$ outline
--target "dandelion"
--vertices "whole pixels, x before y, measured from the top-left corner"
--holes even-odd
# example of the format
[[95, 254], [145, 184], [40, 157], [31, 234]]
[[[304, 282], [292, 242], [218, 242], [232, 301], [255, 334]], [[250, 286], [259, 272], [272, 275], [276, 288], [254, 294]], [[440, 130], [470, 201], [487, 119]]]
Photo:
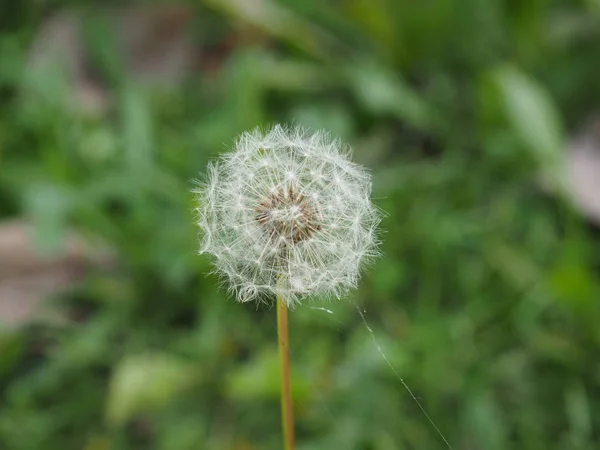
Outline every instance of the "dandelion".
[[349, 148], [319, 132], [311, 135], [298, 128], [290, 130], [276, 126], [265, 134], [257, 130], [242, 135], [237, 141], [233, 152], [225, 154], [217, 163], [209, 165], [207, 182], [198, 190], [198, 223], [203, 235], [200, 252], [213, 255], [216, 272], [225, 278], [226, 284], [239, 301], [265, 300], [277, 296], [289, 307], [308, 297], [321, 296], [339, 298], [357, 284], [361, 266], [378, 254], [376, 228], [379, 222], [379, 213], [370, 200], [371, 176], [365, 169], [349, 160]]
[[371, 202], [371, 176], [365, 169], [351, 161], [349, 148], [322, 132], [310, 134], [300, 128], [287, 129], [278, 125], [263, 134], [259, 129], [241, 135], [232, 152], [224, 154], [217, 162], [209, 165], [207, 180], [196, 192], [198, 196], [197, 218], [202, 234], [200, 253], [212, 254], [216, 273], [222, 276], [230, 291], [242, 302], [277, 298], [278, 331], [282, 380], [282, 419], [285, 449], [293, 449], [293, 425], [289, 379], [289, 365], [287, 321], [287, 309], [310, 297], [321, 296], [339, 298], [357, 284], [361, 267], [378, 255], [376, 230], [380, 220], [377, 208]]

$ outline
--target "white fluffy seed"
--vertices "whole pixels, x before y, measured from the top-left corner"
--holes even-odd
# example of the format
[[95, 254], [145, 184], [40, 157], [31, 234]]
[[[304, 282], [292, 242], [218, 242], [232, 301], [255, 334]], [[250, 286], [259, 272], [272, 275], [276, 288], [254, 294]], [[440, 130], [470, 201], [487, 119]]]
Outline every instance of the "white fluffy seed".
[[299, 128], [289, 129], [277, 125], [264, 134], [258, 129], [240, 136], [232, 152], [222, 155], [218, 161], [209, 165], [206, 180], [197, 191], [197, 223], [201, 230], [202, 240], [199, 252], [214, 256], [215, 271], [226, 279], [230, 290], [239, 301], [263, 300], [278, 295], [289, 307], [309, 296], [329, 296], [339, 298], [357, 283], [361, 266], [378, 254], [377, 227], [380, 221], [378, 210], [370, 201], [371, 177], [364, 168], [350, 161], [348, 149], [322, 132], [310, 134]]

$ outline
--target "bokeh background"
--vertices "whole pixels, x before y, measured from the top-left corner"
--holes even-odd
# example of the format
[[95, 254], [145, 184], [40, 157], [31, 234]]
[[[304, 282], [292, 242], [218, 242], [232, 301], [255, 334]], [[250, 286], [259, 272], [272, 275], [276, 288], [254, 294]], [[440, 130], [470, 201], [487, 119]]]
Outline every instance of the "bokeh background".
[[282, 121], [327, 130], [353, 145], [355, 160], [373, 170], [375, 203], [384, 210], [382, 256], [348, 299], [334, 303], [316, 302], [299, 307], [289, 316], [298, 450], [369, 450], [440, 449], [447, 448], [379, 351], [360, 315], [359, 307], [390, 363], [412, 390], [454, 449], [600, 449], [600, 322], [599, 167], [600, 45], [600, 3], [596, 0], [279, 0], [209, 0], [181, 3], [1, 0], [0, 25], [0, 449], [4, 450], [281, 449], [275, 311], [267, 306], [237, 304], [219, 288], [207, 258], [198, 255], [192, 188], [210, 159], [225, 151], [241, 131]]

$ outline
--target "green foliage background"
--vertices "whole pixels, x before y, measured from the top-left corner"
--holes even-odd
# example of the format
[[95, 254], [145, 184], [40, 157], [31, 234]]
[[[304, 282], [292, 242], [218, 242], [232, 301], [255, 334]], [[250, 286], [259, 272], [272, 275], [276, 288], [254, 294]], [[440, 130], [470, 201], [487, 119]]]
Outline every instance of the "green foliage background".
[[0, 217], [27, 216], [41, 250], [59, 249], [69, 226], [104, 242], [117, 256], [116, 267], [97, 269], [51, 303], [61, 311], [76, 311], [78, 320], [34, 324], [0, 334], [0, 450], [208, 449], [280, 449], [275, 310], [236, 303], [219, 289], [206, 258], [198, 256], [191, 189], [208, 161], [224, 150], [242, 130], [279, 121], [329, 130], [353, 145], [356, 160], [373, 169], [375, 203], [386, 211], [381, 258], [349, 300], [300, 306], [290, 316], [298, 449], [390, 450], [446, 448], [379, 352], [357, 310], [359, 304], [387, 357], [455, 449], [600, 449], [600, 289], [597, 232], [565, 203], [539, 190], [539, 173], [554, 177], [561, 168], [566, 133], [577, 129], [600, 105], [600, 2], [593, 0], [423, 0], [253, 0], [207, 0], [193, 3], [192, 39], [201, 48], [212, 48], [232, 36], [239, 37], [214, 71], [196, 70], [174, 89], [157, 89], [128, 78], [119, 62], [118, 48], [103, 28], [101, 4], [75, 3], [86, 14], [86, 45], [116, 102], [109, 115], [89, 117], [68, 106], [66, 80], [47, 74], [36, 76], [27, 69], [26, 52], [45, 15], [73, 2], [0, 2]]

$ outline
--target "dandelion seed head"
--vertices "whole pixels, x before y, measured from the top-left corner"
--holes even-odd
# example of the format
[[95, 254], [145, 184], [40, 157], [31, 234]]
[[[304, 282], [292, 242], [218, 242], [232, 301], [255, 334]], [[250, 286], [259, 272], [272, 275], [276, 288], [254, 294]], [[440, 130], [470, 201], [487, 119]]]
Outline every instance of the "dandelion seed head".
[[224, 278], [230, 290], [239, 301], [263, 300], [278, 295], [289, 307], [310, 296], [340, 297], [357, 284], [361, 267], [378, 255], [377, 227], [380, 221], [380, 214], [370, 200], [371, 178], [367, 170], [349, 160], [350, 152], [339, 140], [332, 140], [322, 131], [310, 134], [300, 128], [288, 129], [278, 125], [264, 133], [258, 130], [242, 134], [238, 139], [232, 152], [226, 153], [208, 167], [206, 180], [197, 191], [197, 222], [201, 232], [200, 252], [212, 255], [216, 272]]

